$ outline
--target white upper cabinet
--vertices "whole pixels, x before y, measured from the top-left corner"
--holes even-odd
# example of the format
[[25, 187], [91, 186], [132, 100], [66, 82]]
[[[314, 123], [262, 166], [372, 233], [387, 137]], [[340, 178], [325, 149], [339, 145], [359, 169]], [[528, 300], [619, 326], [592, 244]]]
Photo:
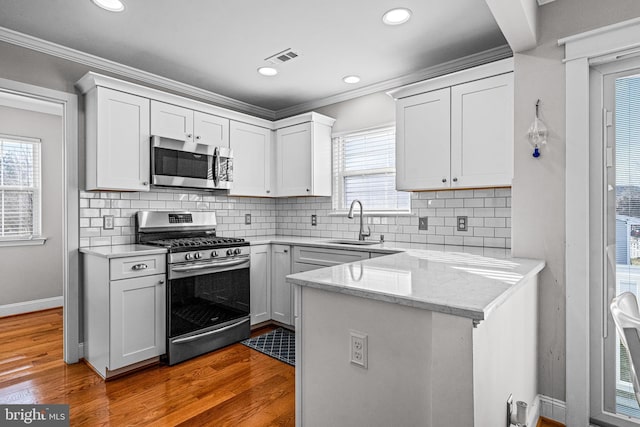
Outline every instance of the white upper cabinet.
[[218, 147], [229, 147], [229, 129], [230, 123], [229, 119], [224, 118], [196, 111], [194, 113], [194, 127], [195, 142]]
[[513, 74], [509, 73], [452, 87], [451, 92], [451, 176], [457, 186], [464, 187], [510, 186], [513, 175]]
[[434, 190], [450, 188], [469, 188], [511, 186], [513, 173], [513, 62], [509, 59], [463, 71], [412, 85], [389, 92], [396, 100], [397, 129], [396, 134], [396, 182], [398, 190]]
[[272, 145], [271, 141], [272, 131], [264, 128], [239, 122], [231, 121], [230, 126], [230, 147], [233, 151], [234, 159], [234, 172], [233, 183], [230, 195], [266, 197], [273, 195], [272, 184]]
[[279, 128], [276, 132], [276, 178], [277, 196], [285, 197], [296, 196], [331, 196], [331, 128], [335, 120], [312, 112], [312, 121]]
[[401, 190], [411, 190], [423, 188], [444, 188], [449, 187], [450, 159], [450, 127], [449, 123], [450, 109], [450, 88], [435, 91], [400, 99], [397, 103], [396, 144], [396, 189]]
[[86, 94], [86, 190], [149, 191], [150, 159], [149, 99], [101, 87], [96, 87]]
[[224, 118], [189, 109], [174, 105], [152, 100], [151, 103], [151, 134], [173, 139], [210, 145], [228, 147], [229, 145], [229, 119]]

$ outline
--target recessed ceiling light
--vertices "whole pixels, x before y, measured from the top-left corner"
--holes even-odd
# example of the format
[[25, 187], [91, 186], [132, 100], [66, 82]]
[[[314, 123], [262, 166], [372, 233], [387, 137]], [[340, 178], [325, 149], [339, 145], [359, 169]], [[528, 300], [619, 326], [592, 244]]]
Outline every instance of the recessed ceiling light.
[[124, 11], [125, 7], [124, 3], [120, 0], [92, 0], [93, 3], [102, 8], [109, 11], [114, 12], [119, 12]]
[[406, 22], [410, 19], [412, 13], [410, 9], [404, 8], [395, 8], [397, 9], [392, 9], [388, 11], [384, 14], [382, 19], [385, 24], [390, 25], [398, 25], [402, 24]]
[[345, 76], [343, 79], [344, 82], [350, 84], [354, 84], [360, 82], [360, 77], [355, 75], [348, 75], [350, 76]]
[[270, 67], [261, 67], [257, 69], [258, 73], [259, 73], [264, 76], [274, 76], [278, 74], [278, 73], [277, 69]]

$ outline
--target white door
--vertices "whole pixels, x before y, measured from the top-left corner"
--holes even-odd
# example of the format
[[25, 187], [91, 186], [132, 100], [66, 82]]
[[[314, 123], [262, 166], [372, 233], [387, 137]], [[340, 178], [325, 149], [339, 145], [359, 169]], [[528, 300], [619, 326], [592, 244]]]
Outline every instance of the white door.
[[232, 188], [228, 194], [232, 195], [267, 197], [273, 195], [271, 175], [271, 130], [243, 123], [230, 121], [230, 146], [234, 154], [234, 175]]
[[513, 72], [497, 76], [451, 87], [451, 187], [511, 186], [513, 174], [513, 146], [514, 142], [513, 123]]
[[218, 147], [229, 147], [229, 119], [224, 118], [196, 111], [194, 113], [194, 141], [200, 143]]
[[[640, 407], [634, 395], [632, 363], [620, 339], [611, 315], [609, 305], [615, 296], [628, 291], [640, 298], [640, 102], [640, 61], [635, 60], [635, 68], [629, 69], [629, 65], [611, 64], [592, 71], [592, 88], [602, 84], [603, 103], [594, 104], [592, 112], [594, 135], [598, 135], [597, 143], [592, 141], [590, 156], [594, 159], [589, 172], [592, 190], [591, 197], [593, 206], [590, 213], [591, 222], [598, 225], [593, 227], [592, 261], [589, 266], [593, 284], [590, 296], [593, 309], [590, 314], [592, 372], [590, 376], [592, 395], [591, 416], [600, 421], [623, 427], [640, 424]], [[631, 329], [635, 342], [630, 334], [626, 336], [632, 344], [639, 345], [638, 336], [635, 330]], [[636, 366], [636, 372], [640, 373], [640, 366]], [[622, 66], [628, 70], [619, 71]]]
[[450, 88], [439, 90], [401, 99], [396, 103], [396, 190], [412, 190], [450, 188]]
[[276, 130], [276, 153], [277, 157], [276, 166], [278, 196], [303, 196], [313, 194], [312, 183], [312, 123], [303, 123], [301, 124]]
[[96, 181], [97, 187], [102, 189], [138, 191], [149, 191], [150, 165], [149, 101], [148, 99], [100, 87], [97, 94], [97, 126]]
[[271, 293], [271, 313], [272, 319], [288, 325], [292, 324], [292, 288], [290, 284], [286, 282], [286, 276], [291, 274], [291, 260], [290, 247], [286, 245], [272, 245], [272, 270]]
[[270, 245], [258, 245], [256, 246], [251, 246], [251, 256], [250, 279], [251, 286], [250, 293], [250, 301], [251, 323], [252, 325], [270, 320], [271, 316], [271, 249]]
[[193, 142], [193, 138], [194, 114], [193, 110], [153, 100], [151, 100], [151, 134], [168, 138], [189, 142]]
[[113, 370], [155, 357], [165, 353], [165, 321], [165, 275], [161, 274], [132, 279], [127, 279], [110, 282], [110, 344], [109, 369]]

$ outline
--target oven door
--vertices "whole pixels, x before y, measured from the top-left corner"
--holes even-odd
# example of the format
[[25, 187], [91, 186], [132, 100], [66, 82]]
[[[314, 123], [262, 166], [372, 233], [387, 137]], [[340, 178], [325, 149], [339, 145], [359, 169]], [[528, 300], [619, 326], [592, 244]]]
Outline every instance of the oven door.
[[151, 162], [152, 176], [151, 183], [155, 185], [201, 188], [215, 188], [214, 173], [215, 147], [203, 144], [175, 140], [153, 135], [152, 140]]
[[[248, 338], [250, 333], [250, 289], [249, 258], [219, 261], [213, 268], [210, 264], [174, 264], [169, 266], [169, 276], [167, 294], [167, 311], [168, 315], [167, 332], [167, 358], [170, 365]], [[228, 266], [220, 266], [226, 262]]]

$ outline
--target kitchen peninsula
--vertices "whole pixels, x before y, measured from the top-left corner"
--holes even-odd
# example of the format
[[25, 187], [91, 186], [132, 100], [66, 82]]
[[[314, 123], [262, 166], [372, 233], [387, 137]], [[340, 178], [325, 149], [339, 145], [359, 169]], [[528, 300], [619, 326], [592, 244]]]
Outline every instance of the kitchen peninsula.
[[[508, 395], [531, 405], [536, 395], [537, 371], [537, 316], [538, 274], [545, 265], [544, 261], [472, 254], [454, 251], [408, 250], [401, 253], [286, 276], [287, 281], [295, 286], [296, 366], [296, 419], [298, 425], [380, 425], [483, 426], [504, 425]], [[357, 354], [354, 362], [354, 338]]]

